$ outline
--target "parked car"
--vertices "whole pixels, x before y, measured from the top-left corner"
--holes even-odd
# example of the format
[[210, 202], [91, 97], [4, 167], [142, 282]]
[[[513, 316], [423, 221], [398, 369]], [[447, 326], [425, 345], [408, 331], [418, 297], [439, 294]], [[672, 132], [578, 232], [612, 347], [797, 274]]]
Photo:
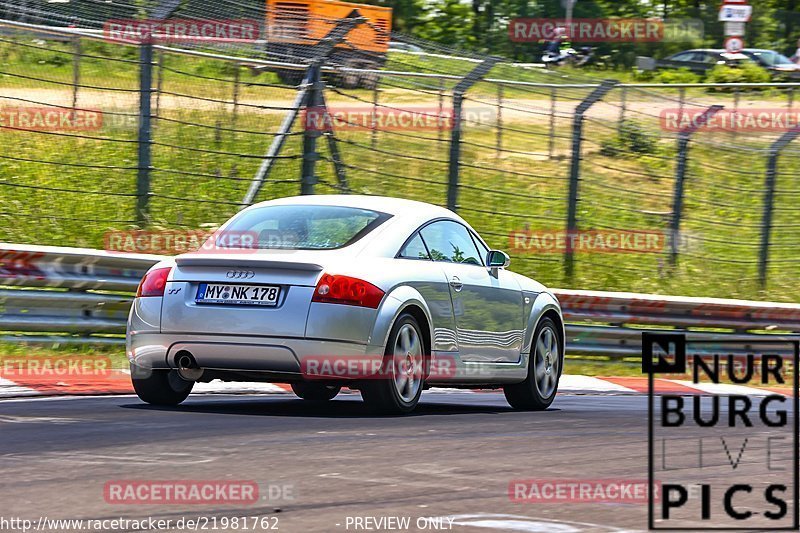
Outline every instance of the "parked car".
[[751, 59], [742, 53], [729, 53], [722, 49], [694, 49], [677, 53], [656, 62], [656, 68], [685, 68], [697, 73], [704, 73], [719, 64], [732, 66]]
[[774, 75], [791, 77], [793, 78], [800, 77], [800, 65], [794, 63], [787, 57], [773, 50], [757, 49], [743, 49], [742, 53], [759, 64], [759, 65], [768, 70]]
[[760, 49], [744, 49], [738, 53], [729, 53], [722, 49], [694, 49], [677, 53], [656, 62], [656, 68], [687, 68], [694, 72], [702, 74], [719, 64], [734, 66], [746, 61], [751, 61], [766, 69], [775, 76], [800, 77], [800, 66], [793, 63], [790, 59], [775, 51]]
[[[310, 401], [326, 401], [337, 395], [342, 386], [359, 389], [365, 401], [386, 412], [407, 413], [415, 408], [424, 387], [502, 388], [509, 403], [520, 410], [546, 409], [554, 399], [562, 369], [565, 335], [560, 306], [552, 292], [536, 281], [507, 270], [510, 260], [504, 252], [491, 249], [468, 223], [448, 209], [409, 200], [351, 195], [291, 197], [260, 203], [243, 210], [222, 226], [202, 252], [185, 254], [159, 262], [143, 277], [128, 319], [127, 350], [134, 389], [143, 401], [158, 405], [177, 405], [187, 398], [195, 382], [211, 380], [289, 382], [297, 396]], [[251, 247], [241, 245], [246, 239], [225, 237], [251, 235]]]

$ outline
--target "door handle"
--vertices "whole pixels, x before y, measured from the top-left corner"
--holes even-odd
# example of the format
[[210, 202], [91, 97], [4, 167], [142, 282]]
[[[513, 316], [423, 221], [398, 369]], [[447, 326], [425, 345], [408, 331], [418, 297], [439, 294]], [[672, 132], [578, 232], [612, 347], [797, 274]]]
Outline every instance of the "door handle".
[[453, 276], [449, 282], [449, 285], [457, 292], [461, 291], [463, 287], [463, 284], [458, 277], [454, 276]]

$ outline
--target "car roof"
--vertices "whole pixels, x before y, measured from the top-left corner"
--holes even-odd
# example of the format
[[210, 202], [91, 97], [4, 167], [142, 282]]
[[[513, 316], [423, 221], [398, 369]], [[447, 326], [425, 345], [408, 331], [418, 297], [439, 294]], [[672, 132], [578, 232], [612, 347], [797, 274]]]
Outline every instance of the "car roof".
[[685, 50], [671, 55], [676, 55], [689, 52], [701, 52], [722, 53], [726, 51], [723, 49], [698, 48], [697, 48], [693, 49]]
[[344, 254], [365, 251], [370, 255], [387, 256], [394, 256], [407, 237], [419, 227], [431, 220], [442, 218], [457, 221], [472, 229], [469, 223], [452, 211], [442, 207], [427, 203], [398, 198], [380, 196], [339, 194], [341, 195], [309, 195], [286, 197], [251, 205], [247, 210], [270, 206], [286, 205], [331, 206], [349, 207], [372, 210], [392, 215], [391, 219], [377, 228], [368, 235], [351, 245], [338, 250], [329, 251]]
[[286, 197], [255, 204], [252, 208], [270, 205], [317, 205], [350, 207], [373, 210], [389, 214], [399, 218], [423, 222], [428, 219], [439, 218], [449, 218], [464, 222], [457, 214], [448, 209], [428, 203], [399, 198], [381, 196], [361, 195], [341, 195], [310, 195]]

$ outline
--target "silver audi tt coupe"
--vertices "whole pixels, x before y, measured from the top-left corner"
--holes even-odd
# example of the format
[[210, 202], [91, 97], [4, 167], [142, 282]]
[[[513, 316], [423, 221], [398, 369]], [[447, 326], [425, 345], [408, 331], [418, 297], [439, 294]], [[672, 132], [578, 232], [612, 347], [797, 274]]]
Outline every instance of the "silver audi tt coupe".
[[563, 362], [565, 332], [560, 307], [552, 292], [538, 282], [506, 270], [510, 260], [504, 252], [490, 249], [468, 223], [453, 212], [429, 204], [393, 198], [335, 195], [284, 198], [253, 205], [230, 218], [199, 251], [163, 260], [151, 268], [141, 281], [127, 324], [127, 349], [134, 389], [143, 402], [160, 405], [177, 405], [189, 395], [195, 382], [216, 380], [290, 383], [295, 394], [308, 401], [330, 401], [343, 386], [359, 390], [366, 402], [382, 412], [407, 413], [415, 409], [423, 389], [434, 386], [457, 388], [502, 388], [510, 404], [517, 409], [538, 410], [547, 408], [555, 398]]

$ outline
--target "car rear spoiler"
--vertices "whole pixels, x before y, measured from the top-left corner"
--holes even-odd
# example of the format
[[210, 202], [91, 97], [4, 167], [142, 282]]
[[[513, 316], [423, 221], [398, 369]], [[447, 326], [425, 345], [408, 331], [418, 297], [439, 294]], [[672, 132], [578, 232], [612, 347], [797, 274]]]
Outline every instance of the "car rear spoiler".
[[237, 267], [266, 268], [311, 271], [323, 271], [323, 266], [314, 262], [303, 261], [300, 257], [296, 259], [290, 256], [272, 258], [243, 250], [242, 252], [221, 254], [186, 254], [176, 257], [175, 261], [178, 266], [217, 266], [231, 268]]

